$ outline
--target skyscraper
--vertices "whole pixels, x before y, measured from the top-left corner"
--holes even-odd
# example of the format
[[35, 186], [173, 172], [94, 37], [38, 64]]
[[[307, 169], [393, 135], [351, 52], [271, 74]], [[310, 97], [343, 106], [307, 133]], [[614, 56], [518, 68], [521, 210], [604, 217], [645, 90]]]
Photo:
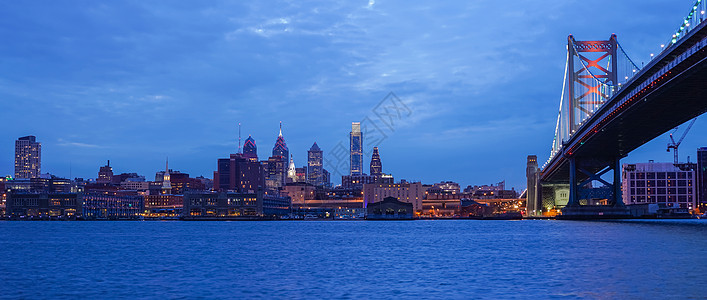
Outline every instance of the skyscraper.
[[373, 176], [381, 176], [382, 174], [382, 164], [378, 150], [378, 147], [373, 147], [373, 152], [371, 157], [370, 168], [370, 175]]
[[363, 164], [363, 156], [362, 152], [363, 146], [362, 134], [360, 126], [360, 122], [352, 122], [352, 129], [350, 133], [350, 175], [363, 175], [363, 170], [362, 168]]
[[243, 156], [251, 161], [257, 162], [258, 161], [257, 148], [255, 140], [249, 135], [249, 136], [246, 140], [243, 147]]
[[34, 178], [39, 177], [41, 166], [41, 143], [36, 142], [36, 136], [25, 136], [16, 140], [15, 149], [15, 178]]
[[316, 141], [309, 150], [308, 153], [307, 178], [307, 182], [315, 186], [319, 186], [323, 185], [324, 180], [323, 175], [323, 152], [318, 146]]
[[274, 147], [272, 151], [272, 155], [273, 157], [278, 156], [282, 157], [285, 162], [286, 162], [288, 157], [289, 157], [289, 151], [287, 147], [286, 143], [282, 134], [282, 123], [280, 123], [280, 129], [279, 134]]

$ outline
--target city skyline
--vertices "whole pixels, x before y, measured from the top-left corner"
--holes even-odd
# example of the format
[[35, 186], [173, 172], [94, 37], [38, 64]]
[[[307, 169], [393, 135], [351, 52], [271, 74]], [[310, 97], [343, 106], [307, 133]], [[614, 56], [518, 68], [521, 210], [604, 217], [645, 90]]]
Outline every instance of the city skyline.
[[[98, 169], [110, 158], [117, 172], [136, 172], [147, 176], [163, 168], [164, 159], [169, 155], [175, 169], [209, 177], [216, 167], [215, 159], [237, 151], [238, 122], [243, 123], [243, 137], [250, 135], [261, 144], [259, 157], [266, 160], [280, 120], [285, 123], [285, 136], [297, 167], [306, 165], [306, 150], [317, 141], [326, 156], [340, 141], [347, 145], [348, 123], [362, 121], [391, 90], [412, 110], [410, 117], [400, 121], [380, 144], [364, 143], [364, 162], [371, 158], [366, 152], [379, 145], [385, 151], [386, 167], [399, 178], [429, 182], [452, 180], [463, 184], [483, 184], [505, 180], [518, 190], [525, 186], [525, 156], [535, 154], [542, 163], [548, 157], [561, 85], [567, 33], [585, 40], [604, 38], [613, 32], [635, 61], [645, 61], [677, 26], [686, 6], [656, 2], [619, 3], [607, 15], [582, 16], [597, 26], [558, 27], [572, 15], [572, 3], [551, 3], [534, 13], [529, 3], [515, 4], [471, 4], [427, 4], [452, 18], [450, 23], [399, 5], [379, 2], [341, 3], [335, 8], [313, 4], [309, 7], [284, 6], [262, 13], [255, 4], [234, 7], [221, 3], [208, 7], [162, 7], [158, 5], [110, 4], [86, 8], [45, 6], [28, 9], [21, 4], [5, 3], [3, 32], [11, 46], [0, 48], [4, 65], [17, 72], [0, 80], [3, 116], [11, 125], [0, 145], [2, 175], [12, 175], [13, 140], [21, 136], [34, 135], [43, 143], [42, 171], [65, 177], [95, 177]], [[668, 140], [666, 133], [631, 154], [621, 162], [673, 161], [665, 149]], [[681, 160], [697, 161], [696, 149], [702, 145], [707, 122], [700, 117], [680, 148]], [[50, 13], [78, 19], [55, 28], [46, 14]], [[114, 12], [134, 24], [113, 24], [105, 20], [106, 12]], [[385, 33], [377, 33], [391, 19], [401, 21]], [[498, 12], [507, 22], [495, 23], [487, 16]], [[267, 44], [293, 41], [292, 50]], [[166, 46], [177, 46], [174, 54], [160, 57]], [[167, 41], [162, 48], [142, 33]], [[159, 71], [172, 74], [161, 80], [150, 79]], [[246, 63], [260, 55], [273, 62]], [[421, 18], [428, 21], [425, 27], [406, 21]], [[524, 53], [525, 48], [549, 49], [541, 53]], [[434, 160], [419, 159], [421, 153], [434, 153]], [[621, 18], [629, 10], [641, 18]], [[493, 23], [492, 29], [466, 31]], [[204, 47], [182, 45], [204, 40]], [[342, 50], [349, 39], [354, 53]], [[23, 35], [34, 34], [41, 47]], [[322, 59], [300, 61], [303, 54]], [[177, 25], [173, 30], [159, 35], [166, 26]], [[312, 71], [292, 71], [312, 64]], [[195, 59], [197, 63], [174, 67], [188, 60]], [[242, 49], [237, 43], [252, 45], [253, 50]], [[143, 62], [158, 69], [153, 71], [141, 67]], [[204, 77], [190, 85], [194, 74]], [[104, 30], [101, 35], [83, 27]], [[405, 45], [413, 47], [416, 53], [407, 53]], [[435, 36], [433, 41], [426, 40], [425, 34]], [[125, 16], [140, 11], [134, 19]], [[213, 21], [195, 24], [208, 17]], [[404, 61], [419, 62], [409, 67]], [[355, 37], [367, 40], [356, 44]], [[232, 58], [238, 63], [223, 63]], [[341, 180], [332, 172], [334, 182]]]

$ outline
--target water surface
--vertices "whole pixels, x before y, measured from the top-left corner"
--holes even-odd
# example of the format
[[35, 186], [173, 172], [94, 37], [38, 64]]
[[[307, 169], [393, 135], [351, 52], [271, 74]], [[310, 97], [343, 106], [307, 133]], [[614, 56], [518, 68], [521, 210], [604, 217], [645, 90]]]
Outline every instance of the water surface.
[[109, 297], [136, 298], [441, 298], [565, 298], [569, 299], [704, 298], [707, 293], [707, 223], [703, 220], [671, 221], [593, 222], [533, 220], [511, 221], [376, 221], [224, 222], [0, 222], [0, 277], [2, 298], [62, 298]]

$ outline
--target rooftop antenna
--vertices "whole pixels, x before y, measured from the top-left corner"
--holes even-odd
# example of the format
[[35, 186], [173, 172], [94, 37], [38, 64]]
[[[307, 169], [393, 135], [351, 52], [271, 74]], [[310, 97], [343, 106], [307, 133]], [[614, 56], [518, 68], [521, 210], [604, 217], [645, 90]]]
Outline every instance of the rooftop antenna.
[[241, 147], [241, 124], [239, 121], [238, 127], [239, 125], [238, 130], [238, 153], [241, 154], [242, 154]]

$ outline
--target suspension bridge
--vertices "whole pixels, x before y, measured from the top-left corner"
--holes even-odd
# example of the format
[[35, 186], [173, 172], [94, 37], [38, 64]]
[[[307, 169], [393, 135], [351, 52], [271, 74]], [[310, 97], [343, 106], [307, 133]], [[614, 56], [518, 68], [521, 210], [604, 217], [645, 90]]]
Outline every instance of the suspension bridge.
[[638, 66], [626, 53], [614, 34], [608, 40], [592, 41], [579, 41], [570, 35], [567, 42], [567, 60], [554, 137], [549, 159], [529, 179], [529, 186], [534, 182], [534, 188], [529, 188], [528, 211], [529, 215], [538, 214], [558, 205], [562, 207], [562, 216], [569, 218], [603, 218], [622, 217], [628, 214], [621, 197], [621, 170], [620, 159], [647, 142], [677, 126], [707, 111], [707, 22], [705, 14], [707, 0], [697, 0], [674, 34], [661, 47], [661, 52], [656, 55], [651, 54], [651, 60], [645, 65]]

